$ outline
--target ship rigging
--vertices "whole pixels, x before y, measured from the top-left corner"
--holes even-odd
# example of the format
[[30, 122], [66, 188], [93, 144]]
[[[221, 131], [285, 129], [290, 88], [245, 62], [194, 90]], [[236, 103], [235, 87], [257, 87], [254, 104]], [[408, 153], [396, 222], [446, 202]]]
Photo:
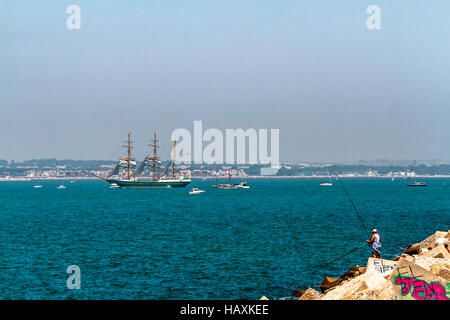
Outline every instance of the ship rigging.
[[[118, 162], [112, 171], [105, 177], [97, 175], [95, 176], [106, 181], [112, 185], [116, 185], [123, 188], [161, 188], [184, 187], [191, 183], [190, 177], [187, 177], [180, 174], [176, 175], [175, 153], [176, 149], [176, 141], [174, 141], [173, 148], [173, 154], [172, 158], [167, 165], [162, 171], [159, 171], [161, 162], [160, 158], [157, 154], [158, 142], [155, 129], [153, 138], [149, 145], [153, 151], [152, 155], [147, 155], [141, 163], [138, 168], [133, 171], [132, 170], [136, 165], [136, 160], [131, 154], [132, 147], [131, 132], [128, 133], [128, 139], [124, 141], [127, 145], [121, 146], [127, 149], [127, 156], [123, 157], [120, 157]], [[147, 167], [151, 168], [151, 177], [145, 175], [145, 170]], [[125, 176], [120, 174], [120, 169], [125, 168]], [[170, 167], [172, 168], [170, 176], [166, 175]]]

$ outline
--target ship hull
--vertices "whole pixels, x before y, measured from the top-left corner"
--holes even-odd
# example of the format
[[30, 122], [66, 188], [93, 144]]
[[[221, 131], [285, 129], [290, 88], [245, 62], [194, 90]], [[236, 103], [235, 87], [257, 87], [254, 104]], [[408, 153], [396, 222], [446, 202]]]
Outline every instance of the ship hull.
[[424, 187], [428, 185], [425, 183], [417, 183], [415, 184], [408, 184], [409, 187]]
[[190, 184], [191, 180], [187, 180], [173, 181], [175, 180], [167, 181], [139, 181], [121, 180], [110, 179], [106, 180], [111, 184], [115, 184], [121, 188], [180, 188], [185, 187]]

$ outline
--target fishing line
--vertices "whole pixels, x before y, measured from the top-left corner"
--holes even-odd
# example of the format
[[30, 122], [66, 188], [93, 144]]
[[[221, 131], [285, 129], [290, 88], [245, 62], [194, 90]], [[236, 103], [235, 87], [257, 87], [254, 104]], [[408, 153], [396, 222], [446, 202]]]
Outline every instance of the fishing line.
[[[338, 177], [338, 180], [350, 201], [354, 210], [360, 221], [365, 231], [370, 238], [370, 235], [366, 226], [354, 203], [350, 195], [342, 182], [342, 178]], [[312, 266], [308, 264], [311, 267], [315, 269], [319, 267], [325, 267], [338, 260], [356, 251], [357, 250], [362, 248], [362, 246], [358, 246], [329, 262], [324, 264], [324, 263], [320, 264], [316, 266]]]
[[315, 269], [320, 267], [320, 268], [329, 266], [329, 265], [338, 260], [362, 248], [362, 246], [359, 246], [340, 256], [329, 262], [324, 264], [324, 263], [319, 264], [319, 265], [313, 266], [311, 267]]
[[345, 192], [351, 203], [354, 210], [360, 221], [362, 225], [365, 230], [366, 234], [369, 236], [370, 239], [370, 233], [369, 233], [367, 228], [355, 205], [350, 195], [342, 182], [342, 178], [340, 178], [337, 180], [341, 183], [340, 184]]

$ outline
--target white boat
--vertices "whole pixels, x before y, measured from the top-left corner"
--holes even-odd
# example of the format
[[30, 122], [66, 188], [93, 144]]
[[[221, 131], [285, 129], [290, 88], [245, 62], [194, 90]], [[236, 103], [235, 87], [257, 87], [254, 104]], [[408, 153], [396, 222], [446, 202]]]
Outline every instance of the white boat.
[[189, 194], [199, 194], [204, 192], [206, 191], [196, 188], [192, 188], [190, 192], [189, 190]]
[[333, 184], [329, 182], [323, 182], [325, 183], [320, 183], [319, 186], [332, 186]]
[[59, 189], [64, 189], [67, 188], [63, 185], [60, 185], [56, 188]]
[[[331, 180], [331, 176], [330, 175], [329, 182], [323, 182], [318, 185], [320, 186], [331, 186], [333, 185]], [[329, 176], [329, 173], [328, 174]]]
[[40, 185], [34, 185], [33, 188], [42, 188], [42, 186]]
[[111, 183], [110, 186], [110, 188], [120, 188], [118, 187], [120, 186], [115, 183]]
[[248, 189], [251, 187], [245, 182], [243, 182], [239, 183], [237, 186], [236, 184], [237, 188], [241, 188]]

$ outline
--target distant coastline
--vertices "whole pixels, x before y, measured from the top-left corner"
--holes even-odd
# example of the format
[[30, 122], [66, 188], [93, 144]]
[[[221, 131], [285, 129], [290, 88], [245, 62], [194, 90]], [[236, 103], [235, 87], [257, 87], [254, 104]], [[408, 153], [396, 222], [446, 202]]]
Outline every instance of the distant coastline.
[[[20, 177], [10, 177], [8, 178], [0, 178], [0, 182], [28, 181], [65, 181], [96, 180], [101, 180], [95, 177], [75, 177], [71, 178], [65, 177], [34, 178]], [[323, 179], [331, 177], [329, 176], [277, 176], [275, 175], [271, 176], [251, 175], [253, 176], [237, 177], [230, 177], [233, 179], [243, 180], [248, 179]], [[385, 176], [342, 176], [339, 178], [348, 179], [391, 179], [391, 177]], [[214, 180], [229, 179], [225, 176], [218, 177], [214, 176], [207, 176], [205, 177], [191, 177], [192, 180], [201, 180], [206, 178], [208, 180]], [[416, 175], [417, 178], [422, 178], [426, 179], [431, 178], [450, 178], [450, 175], [435, 175], [431, 176], [425, 175]], [[399, 177], [394, 180], [407, 180], [409, 178]]]

